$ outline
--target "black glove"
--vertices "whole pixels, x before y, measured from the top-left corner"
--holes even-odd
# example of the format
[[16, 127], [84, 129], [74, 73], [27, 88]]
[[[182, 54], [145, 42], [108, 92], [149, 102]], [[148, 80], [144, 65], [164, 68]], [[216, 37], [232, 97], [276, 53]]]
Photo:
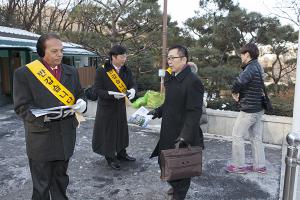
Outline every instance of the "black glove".
[[84, 90], [84, 94], [86, 95], [87, 99], [88, 99], [92, 101], [96, 101], [98, 98], [98, 96], [95, 90], [95, 86], [94, 85], [90, 87], [89, 87]]
[[158, 113], [156, 109], [153, 110], [148, 112], [147, 115], [153, 115], [152, 119], [158, 118], [158, 116], [159, 118]]

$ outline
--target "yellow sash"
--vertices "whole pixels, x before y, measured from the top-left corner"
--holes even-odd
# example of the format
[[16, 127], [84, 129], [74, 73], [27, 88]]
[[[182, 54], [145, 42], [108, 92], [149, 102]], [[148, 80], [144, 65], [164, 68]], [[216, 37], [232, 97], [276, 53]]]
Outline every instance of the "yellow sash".
[[29, 69], [42, 84], [58, 99], [63, 103], [66, 105], [70, 106], [74, 104], [75, 102], [75, 98], [72, 93], [59, 82], [47, 69], [39, 60], [36, 60], [26, 65]]
[[106, 72], [109, 77], [114, 84], [121, 93], [126, 93], [127, 91], [127, 87], [120, 77], [119, 76], [114, 69], [109, 70], [111, 71]]
[[172, 74], [172, 70], [171, 67], [169, 67], [165, 70], [170, 74]]

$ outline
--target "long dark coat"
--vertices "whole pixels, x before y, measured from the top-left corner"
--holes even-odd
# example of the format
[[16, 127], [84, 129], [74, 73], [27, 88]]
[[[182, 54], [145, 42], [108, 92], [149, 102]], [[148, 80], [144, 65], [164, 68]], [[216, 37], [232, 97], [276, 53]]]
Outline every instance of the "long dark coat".
[[[125, 98], [119, 99], [119, 100], [114, 98], [113, 95], [109, 95], [107, 91], [113, 91], [120, 92], [117, 88], [113, 83], [106, 73], [106, 72], [114, 68], [111, 64], [107, 64], [103, 67], [98, 68], [96, 72], [95, 85], [95, 90], [98, 95], [98, 99], [96, 116], [93, 134], [92, 147], [94, 152], [106, 156], [114, 156], [114, 154], [119, 152], [127, 147], [128, 147], [129, 141], [128, 128], [126, 112]], [[135, 88], [136, 90], [136, 85], [133, 78], [131, 71], [128, 67], [122, 66], [120, 70], [119, 75], [127, 87], [127, 89]]]
[[[43, 123], [43, 117], [36, 118], [29, 110], [33, 108], [48, 108], [64, 105], [32, 74], [27, 67], [20, 67], [15, 71], [14, 76], [13, 89], [14, 109], [17, 115], [21, 117], [24, 121], [26, 145], [27, 154], [30, 159], [41, 161], [68, 160], [72, 156], [74, 149], [76, 138], [76, 128], [78, 124], [77, 120], [74, 115], [60, 121]], [[61, 79], [60, 82], [73, 94], [76, 99], [80, 98], [84, 99], [83, 92], [80, 84], [77, 70], [73, 67], [66, 65], [62, 65]]]
[[200, 119], [202, 112], [203, 97], [204, 89], [202, 84], [199, 78], [193, 73], [192, 73], [190, 68], [186, 66], [183, 71], [176, 76], [166, 76], [165, 81], [165, 87], [166, 91], [165, 96], [165, 100], [162, 106], [157, 109], [160, 118], [162, 117], [161, 129], [160, 134], [160, 138], [156, 147], [151, 156], [152, 157], [158, 156], [162, 150], [169, 149], [173, 149], [176, 140], [180, 137], [184, 139], [187, 143], [193, 146], [203, 146], [203, 136], [202, 131], [200, 127]]

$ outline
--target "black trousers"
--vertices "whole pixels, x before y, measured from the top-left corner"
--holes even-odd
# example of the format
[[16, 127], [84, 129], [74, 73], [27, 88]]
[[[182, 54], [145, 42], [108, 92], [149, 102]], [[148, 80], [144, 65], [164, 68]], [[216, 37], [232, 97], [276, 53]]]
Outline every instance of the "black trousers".
[[67, 174], [67, 171], [69, 160], [65, 161], [64, 160], [54, 161], [38, 161], [29, 159], [29, 164], [32, 178], [33, 186], [32, 200], [50, 200], [50, 195], [52, 200], [67, 200], [68, 198], [66, 195], [66, 190], [69, 182], [69, 178]]
[[[167, 182], [171, 185], [171, 186], [173, 189], [173, 199], [171, 200], [184, 200], [188, 191], [191, 182], [191, 178], [184, 178], [186, 179], [181, 179], [170, 181]], [[161, 168], [160, 155], [158, 155], [158, 162], [161, 170]]]
[[186, 179], [182, 179], [170, 181], [167, 182], [172, 186], [174, 192], [173, 195], [173, 199], [176, 200], [184, 200], [188, 191], [191, 182], [191, 178], [184, 178]]
[[126, 156], [127, 155], [126, 148], [122, 149], [119, 153], [118, 151], [117, 154], [115, 152], [108, 155], [105, 155], [105, 159], [108, 161], [111, 161], [116, 160], [116, 155], [119, 156]]

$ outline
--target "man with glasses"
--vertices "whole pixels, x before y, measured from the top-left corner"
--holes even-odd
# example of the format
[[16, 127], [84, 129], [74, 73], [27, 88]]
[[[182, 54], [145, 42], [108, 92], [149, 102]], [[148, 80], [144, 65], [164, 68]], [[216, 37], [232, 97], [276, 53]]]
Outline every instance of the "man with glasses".
[[[162, 117], [162, 121], [160, 134], [160, 138], [156, 147], [151, 156], [152, 157], [160, 156], [161, 150], [173, 149], [178, 142], [180, 146], [185, 146], [189, 144], [192, 146], [203, 146], [203, 134], [199, 124], [202, 111], [203, 98], [204, 88], [198, 76], [192, 72], [190, 67], [187, 65], [188, 59], [188, 51], [183, 45], [174, 45], [168, 49], [168, 64], [172, 71], [171, 75], [165, 76], [165, 80], [164, 84], [166, 89], [165, 98], [163, 105], [149, 112], [148, 115], [153, 115], [152, 119], [158, 118]], [[177, 200], [184, 200], [190, 185], [191, 178], [186, 178], [172, 181], [168, 181], [172, 188], [168, 191], [168, 195], [172, 195], [172, 199]]]
[[135, 97], [136, 89], [136, 85], [131, 70], [125, 64], [127, 57], [125, 48], [120, 45], [114, 45], [109, 52], [109, 61], [104, 66], [97, 69], [95, 81], [95, 91], [98, 96], [98, 102], [95, 122], [93, 134], [92, 147], [94, 152], [104, 156], [107, 161], [109, 166], [113, 169], [118, 170], [121, 168], [119, 161], [135, 161], [136, 159], [127, 154], [126, 149], [129, 144], [128, 126], [127, 122], [125, 98], [127, 94], [130, 101]]

